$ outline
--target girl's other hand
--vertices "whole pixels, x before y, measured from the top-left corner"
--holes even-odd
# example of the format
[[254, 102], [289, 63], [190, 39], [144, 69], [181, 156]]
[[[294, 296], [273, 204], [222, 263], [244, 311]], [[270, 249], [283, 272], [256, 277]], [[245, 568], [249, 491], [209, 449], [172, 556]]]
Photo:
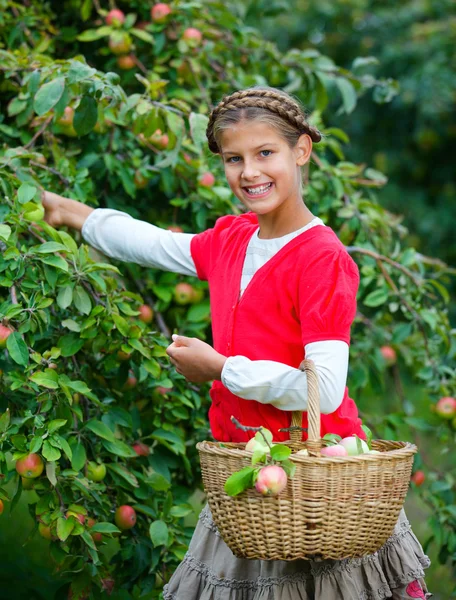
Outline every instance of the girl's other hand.
[[226, 357], [216, 351], [208, 344], [196, 338], [191, 338], [178, 335], [172, 335], [173, 342], [166, 350], [171, 362], [175, 367], [177, 372], [181, 374], [188, 380], [195, 383], [202, 383], [216, 379], [220, 380], [222, 370], [226, 360]]

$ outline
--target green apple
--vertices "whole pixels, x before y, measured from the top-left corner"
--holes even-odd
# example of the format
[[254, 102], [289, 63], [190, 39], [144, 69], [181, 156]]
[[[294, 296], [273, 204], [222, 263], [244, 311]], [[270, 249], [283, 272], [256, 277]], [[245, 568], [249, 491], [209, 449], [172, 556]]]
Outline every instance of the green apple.
[[86, 468], [86, 474], [88, 479], [95, 482], [101, 482], [105, 477], [107, 472], [106, 467], [104, 463], [98, 464], [94, 462], [89, 461]]
[[37, 204], [33, 202], [27, 202], [24, 206], [24, 211], [23, 218], [27, 221], [31, 222], [35, 222], [43, 220], [45, 213], [44, 207], [40, 204]]

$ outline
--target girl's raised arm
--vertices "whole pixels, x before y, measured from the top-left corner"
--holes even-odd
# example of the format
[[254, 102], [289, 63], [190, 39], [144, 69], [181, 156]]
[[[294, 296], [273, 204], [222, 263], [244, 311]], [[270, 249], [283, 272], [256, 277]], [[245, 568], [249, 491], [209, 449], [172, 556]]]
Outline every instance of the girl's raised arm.
[[126, 213], [111, 209], [93, 209], [79, 202], [45, 191], [43, 199], [43, 205], [46, 211], [45, 220], [54, 227], [67, 226], [80, 230], [86, 242], [110, 257], [127, 262], [134, 262], [143, 266], [157, 268], [178, 273], [185, 275], [196, 276], [196, 268], [190, 252], [190, 245], [194, 234], [177, 233], [157, 227], [149, 223], [135, 219]]

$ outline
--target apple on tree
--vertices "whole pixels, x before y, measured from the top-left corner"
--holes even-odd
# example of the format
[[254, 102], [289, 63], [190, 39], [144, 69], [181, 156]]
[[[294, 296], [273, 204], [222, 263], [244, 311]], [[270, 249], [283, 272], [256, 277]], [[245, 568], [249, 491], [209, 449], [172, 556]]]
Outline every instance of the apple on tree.
[[456, 416], [456, 398], [452, 397], [443, 397], [439, 399], [436, 405], [435, 410], [438, 415], [444, 419], [449, 420]]
[[4, 509], [4, 504], [2, 500], [0, 498], [0, 516], [3, 513]]
[[40, 456], [34, 453], [31, 453], [16, 461], [15, 467], [17, 472], [23, 477], [29, 479], [33, 479], [39, 477], [42, 473], [44, 468], [44, 464]]
[[70, 106], [66, 106], [64, 110], [63, 115], [58, 119], [57, 120], [57, 124], [61, 125], [65, 127], [70, 127], [73, 125], [74, 115], [74, 109]]
[[151, 323], [153, 319], [154, 315], [153, 309], [148, 305], [144, 304], [139, 307], [138, 312], [139, 310], [140, 314], [138, 318], [145, 323]]
[[[101, 543], [102, 541], [102, 534], [99, 532], [95, 532], [90, 534], [95, 543]], [[95, 524], [96, 526], [96, 521], [92, 518], [88, 518], [87, 521], [87, 526], [90, 530]]]
[[122, 530], [127, 530], [132, 528], [136, 523], [136, 512], [131, 506], [127, 505], [122, 505], [116, 509], [115, 514], [114, 520], [117, 527]]
[[0, 324], [0, 349], [5, 348], [7, 339], [12, 332], [12, 330], [4, 325]]
[[105, 477], [107, 472], [106, 465], [103, 463], [98, 464], [92, 461], [88, 461], [86, 468], [86, 475], [89, 480], [96, 482], [102, 481]]
[[118, 33], [111, 36], [109, 40], [108, 45], [110, 49], [113, 54], [118, 55], [126, 54], [130, 51], [132, 44], [131, 39], [128, 34], [124, 34], [120, 35]]
[[215, 178], [213, 174], [210, 172], [206, 172], [200, 177], [199, 182], [199, 183], [202, 187], [206, 187], [208, 188], [212, 187], [215, 182]]
[[125, 70], [129, 70], [133, 69], [136, 65], [136, 57], [132, 54], [128, 54], [126, 55], [122, 55], [118, 56], [117, 61], [117, 63], [120, 69]]
[[414, 472], [411, 478], [411, 481], [418, 487], [422, 485], [426, 479], [425, 474], [422, 470], [418, 470]]
[[195, 28], [191, 27], [185, 30], [182, 35], [182, 38], [190, 47], [195, 48], [201, 44], [202, 39], [202, 35], [201, 31]]
[[145, 444], [141, 442], [136, 442], [132, 447], [138, 456], [148, 456], [150, 453], [150, 447]]
[[125, 16], [123, 12], [119, 9], [114, 9], [110, 10], [106, 17], [106, 24], [109, 25], [122, 25], [125, 21]]
[[381, 346], [380, 351], [384, 359], [387, 366], [393, 366], [397, 361], [397, 355], [396, 351], [392, 347], [388, 345], [383, 345], [385, 346]]
[[188, 283], [184, 282], [180, 282], [175, 286], [174, 293], [174, 299], [177, 304], [182, 305], [190, 304], [192, 301], [194, 292], [194, 288]]
[[158, 3], [151, 8], [151, 17], [153, 22], [159, 24], [165, 23], [168, 19], [168, 18], [172, 11], [170, 6], [165, 3]]

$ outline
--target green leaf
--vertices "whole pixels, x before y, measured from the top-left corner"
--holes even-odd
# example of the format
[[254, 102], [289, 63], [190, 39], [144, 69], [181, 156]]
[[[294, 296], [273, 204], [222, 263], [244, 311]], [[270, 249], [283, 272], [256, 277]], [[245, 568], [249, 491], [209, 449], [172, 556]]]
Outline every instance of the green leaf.
[[29, 379], [38, 385], [50, 389], [58, 389], [59, 386], [58, 381], [58, 374], [52, 369], [45, 369], [44, 371], [36, 372], [32, 375]]
[[68, 273], [69, 269], [68, 264], [66, 260], [59, 256], [47, 256], [43, 258], [40, 261], [48, 265], [61, 270]]
[[130, 326], [124, 318], [117, 314], [113, 313], [112, 316], [114, 323], [119, 331], [123, 336], [128, 337], [129, 334]]
[[67, 423], [67, 419], [54, 419], [49, 422], [48, 429], [50, 435], [58, 429], [62, 427]]
[[278, 461], [282, 461], [287, 459], [291, 454], [291, 449], [285, 445], [277, 444], [272, 447], [271, 452], [271, 456], [274, 460]]
[[6, 347], [12, 360], [18, 364], [23, 366], [27, 366], [29, 362], [29, 355], [27, 346], [21, 336], [18, 332], [13, 332], [7, 337]]
[[6, 242], [9, 238], [11, 234], [11, 230], [12, 231], [10, 226], [4, 224], [0, 224], [0, 239], [1, 239]]
[[66, 285], [68, 286], [61, 287], [58, 294], [57, 298], [57, 302], [58, 306], [64, 310], [70, 306], [72, 302], [73, 298], [73, 287], [70, 285]]
[[99, 522], [90, 528], [90, 532], [93, 533], [112, 534], [116, 533], [120, 533], [120, 531], [114, 524], [107, 522]]
[[107, 36], [112, 32], [112, 27], [104, 26], [97, 29], [90, 29], [85, 31], [79, 35], [78, 35], [76, 39], [83, 42], [89, 42], [97, 40]]
[[343, 102], [344, 111], [347, 115], [352, 112], [356, 106], [357, 102], [357, 96], [356, 91], [354, 87], [351, 82], [344, 78], [340, 77], [336, 77], [336, 83], [341, 93]]
[[193, 512], [193, 508], [189, 505], [178, 505], [172, 507], [169, 514], [174, 517], [179, 518], [185, 517]]
[[55, 106], [62, 96], [65, 88], [65, 79], [61, 77], [45, 84], [39, 89], [34, 98], [34, 111], [40, 116], [46, 113]]
[[10, 423], [10, 412], [9, 408], [6, 408], [5, 412], [1, 415], [0, 420], [0, 433], [1, 433], [5, 432], [8, 428]]
[[209, 119], [206, 115], [201, 114], [192, 112], [190, 115], [189, 119], [191, 136], [195, 144], [198, 148], [202, 148], [206, 143], [206, 131]]
[[150, 537], [152, 542], [155, 547], [158, 546], [165, 545], [168, 543], [169, 533], [168, 528], [165, 522], [160, 520], [158, 520], [151, 523], [149, 530]]
[[136, 477], [124, 467], [116, 463], [111, 463], [107, 465], [109, 469], [113, 471], [122, 478], [133, 487], [139, 487], [138, 481]]
[[188, 312], [187, 317], [189, 321], [194, 322], [200, 322], [205, 320], [209, 318], [210, 314], [210, 305], [209, 301], [204, 301], [204, 302], [191, 306]]
[[88, 315], [92, 308], [92, 303], [90, 297], [83, 287], [79, 285], [77, 285], [74, 291], [74, 303], [77, 310], [82, 313]]
[[156, 491], [166, 491], [170, 488], [171, 484], [163, 475], [157, 473], [153, 473], [146, 479], [145, 483], [149, 486]]
[[380, 306], [386, 302], [388, 298], [388, 291], [383, 288], [382, 289], [378, 289], [371, 292], [367, 295], [363, 302], [367, 306], [372, 307], [376, 307]]
[[18, 201], [21, 205], [25, 204], [30, 201], [34, 198], [38, 188], [27, 183], [23, 183], [18, 189]]
[[96, 546], [91, 534], [86, 531], [81, 532], [81, 537], [89, 548], [96, 551]]
[[103, 445], [106, 450], [112, 454], [125, 458], [130, 458], [137, 457], [136, 452], [129, 446], [120, 440], [115, 439], [113, 442], [107, 441], [103, 441]]
[[67, 519], [63, 517], [59, 517], [57, 520], [57, 536], [61, 541], [65, 541], [69, 536], [73, 530], [75, 524], [73, 519]]
[[50, 442], [46, 439], [43, 444], [42, 451], [43, 456], [49, 461], [55, 461], [61, 458], [61, 453], [59, 449], [52, 446]]
[[51, 484], [55, 487], [57, 484], [56, 473], [56, 466], [55, 462], [47, 462], [46, 465], [46, 475]]
[[72, 452], [71, 467], [76, 471], [80, 471], [85, 465], [87, 459], [84, 445], [80, 441], [71, 446]]
[[146, 43], [154, 44], [154, 39], [152, 35], [150, 33], [143, 30], [132, 28], [129, 32], [134, 35], [143, 41], [148, 42]]
[[239, 471], [234, 473], [229, 477], [225, 483], [224, 489], [226, 493], [230, 496], [235, 496], [239, 494], [245, 490], [253, 486], [253, 481], [254, 475], [257, 469], [253, 467], [249, 466], [244, 468]]
[[62, 449], [67, 457], [71, 462], [72, 458], [72, 451], [66, 439], [60, 435], [55, 436], [55, 437], [58, 441], [60, 444]]
[[31, 440], [30, 445], [30, 452], [33, 453], [37, 453], [40, 449], [42, 445], [43, 441], [42, 437], [40, 436], [36, 436]]
[[362, 429], [366, 435], [366, 442], [369, 448], [371, 448], [372, 436], [373, 438], [372, 432], [369, 427], [365, 426], [367, 425], [362, 425]]
[[81, 331], [81, 327], [77, 322], [72, 319], [66, 319], [62, 321], [62, 325], [67, 328], [71, 331], [80, 333], [79, 332]]
[[80, 350], [84, 344], [84, 340], [79, 338], [72, 334], [69, 334], [60, 338], [57, 345], [61, 349], [63, 357], [67, 357], [72, 356]]
[[35, 247], [34, 252], [43, 254], [59, 252], [63, 251], [65, 252], [67, 251], [66, 247], [62, 244], [61, 244], [57, 242], [51, 241], [42, 244], [36, 248]]
[[59, 230], [58, 233], [59, 236], [64, 245], [65, 245], [66, 249], [72, 253], [76, 254], [78, 250], [78, 246], [74, 240], [67, 232]]
[[98, 110], [97, 103], [93, 97], [87, 95], [83, 97], [75, 111], [73, 125], [75, 130], [79, 136], [83, 136], [92, 131], [98, 120]]
[[266, 445], [265, 439], [266, 437], [267, 442], [271, 445], [273, 441], [273, 436], [271, 432], [267, 429], [263, 427], [262, 428], [261, 433], [260, 431], [255, 434], [255, 438], [256, 440], [264, 445]]
[[95, 435], [111, 442], [115, 442], [116, 440], [114, 434], [110, 428], [104, 423], [100, 421], [94, 420], [90, 420], [85, 424], [85, 428], [86, 428], [95, 433]]

